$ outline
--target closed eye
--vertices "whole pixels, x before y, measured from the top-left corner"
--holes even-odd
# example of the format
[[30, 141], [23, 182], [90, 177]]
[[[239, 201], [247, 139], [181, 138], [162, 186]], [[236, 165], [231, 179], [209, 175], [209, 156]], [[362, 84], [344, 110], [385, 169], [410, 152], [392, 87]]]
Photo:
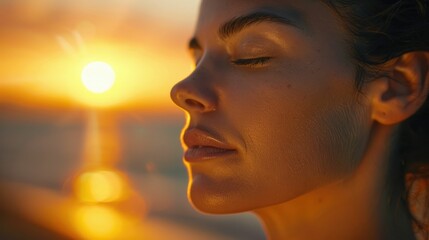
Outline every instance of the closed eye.
[[260, 57], [256, 58], [252, 58], [242, 59], [232, 60], [231, 62], [236, 65], [243, 66], [261, 66], [268, 62], [268, 61], [272, 59], [271, 57]]

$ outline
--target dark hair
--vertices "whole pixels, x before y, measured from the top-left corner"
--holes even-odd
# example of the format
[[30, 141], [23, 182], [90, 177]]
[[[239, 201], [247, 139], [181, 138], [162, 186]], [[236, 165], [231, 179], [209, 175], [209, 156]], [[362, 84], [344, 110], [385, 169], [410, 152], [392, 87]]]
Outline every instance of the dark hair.
[[[365, 80], [383, 74], [382, 67], [384, 63], [405, 53], [416, 51], [429, 51], [429, 0], [322, 0], [338, 14], [350, 34], [349, 41], [353, 58], [356, 63], [356, 83], [359, 90], [362, 86]], [[405, 181], [405, 173], [413, 176], [408, 178], [411, 182], [422, 178], [429, 179], [429, 101], [427, 96], [425, 102], [418, 112], [401, 124], [401, 131], [398, 138], [398, 153], [401, 164], [400, 176], [396, 176], [395, 187], [399, 192], [398, 201], [405, 206], [418, 229], [425, 233], [427, 239], [429, 234], [427, 222], [418, 221], [411, 213], [409, 209], [409, 202], [411, 198], [409, 188], [412, 184]], [[425, 211], [424, 216], [428, 217], [429, 211], [429, 198], [425, 202]]]

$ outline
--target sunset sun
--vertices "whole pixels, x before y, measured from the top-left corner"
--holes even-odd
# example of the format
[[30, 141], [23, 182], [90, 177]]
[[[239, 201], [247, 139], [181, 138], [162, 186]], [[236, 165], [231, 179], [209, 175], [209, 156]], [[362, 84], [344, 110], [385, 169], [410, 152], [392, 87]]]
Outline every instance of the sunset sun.
[[115, 72], [109, 64], [102, 62], [91, 62], [85, 66], [83, 70], [81, 75], [82, 81], [85, 87], [90, 91], [94, 93], [102, 93], [107, 91], [113, 86], [115, 79]]

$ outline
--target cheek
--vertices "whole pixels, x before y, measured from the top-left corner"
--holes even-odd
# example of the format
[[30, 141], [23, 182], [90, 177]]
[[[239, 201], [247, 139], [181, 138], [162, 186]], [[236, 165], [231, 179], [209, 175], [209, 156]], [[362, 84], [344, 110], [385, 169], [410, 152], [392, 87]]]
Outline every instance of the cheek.
[[271, 89], [267, 90], [265, 95], [263, 90], [254, 93], [257, 98], [240, 98], [234, 99], [234, 112], [229, 113], [230, 119], [241, 134], [245, 142], [246, 150], [238, 168], [241, 173], [236, 175], [236, 182], [246, 182], [250, 201], [246, 202], [250, 208], [260, 207], [286, 201], [340, 178], [350, 174], [359, 161], [367, 137], [366, 132], [369, 127], [368, 116], [368, 111], [354, 99], [345, 95], [329, 97], [331, 93], [324, 91], [316, 91], [309, 95], [306, 91], [285, 87], [276, 87], [277, 90]]

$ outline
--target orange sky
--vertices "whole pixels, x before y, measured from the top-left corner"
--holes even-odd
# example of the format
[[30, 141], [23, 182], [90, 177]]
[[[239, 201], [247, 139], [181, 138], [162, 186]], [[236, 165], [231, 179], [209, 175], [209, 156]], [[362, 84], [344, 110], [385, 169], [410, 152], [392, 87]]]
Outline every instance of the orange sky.
[[[0, 1], [0, 102], [30, 105], [67, 105], [87, 106], [87, 105], [146, 108], [162, 107], [167, 108], [174, 107], [169, 98], [169, 89], [176, 82], [187, 75], [191, 69], [191, 62], [187, 54], [186, 45], [194, 26], [199, 0], [185, 0], [181, 1], [159, 0], [34, 0], [13, 1]], [[80, 75], [83, 67], [91, 61], [104, 61], [112, 65], [116, 73], [116, 83], [112, 89], [101, 95], [96, 95], [87, 91], [81, 83]]]

